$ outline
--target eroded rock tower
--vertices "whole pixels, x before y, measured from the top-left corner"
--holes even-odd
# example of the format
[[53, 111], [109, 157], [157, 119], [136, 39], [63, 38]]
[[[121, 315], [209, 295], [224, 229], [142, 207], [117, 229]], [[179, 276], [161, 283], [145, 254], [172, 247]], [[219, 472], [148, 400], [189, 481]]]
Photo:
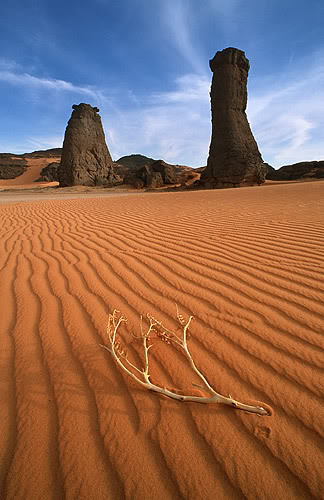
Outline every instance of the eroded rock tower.
[[105, 141], [105, 137], [100, 116], [98, 115], [99, 109], [88, 104], [82, 103], [78, 105], [72, 105], [73, 112], [66, 128], [62, 154], [61, 163], [58, 169], [58, 179], [61, 187], [78, 185], [93, 186], [99, 185], [110, 186], [116, 184], [116, 177], [113, 170], [113, 162]]
[[200, 183], [208, 188], [236, 187], [263, 183], [267, 171], [250, 128], [245, 111], [247, 104], [247, 82], [249, 67], [249, 62], [244, 52], [235, 48], [227, 48], [222, 51], [218, 51], [215, 56], [210, 62], [210, 67], [213, 74], [211, 92], [212, 134], [208, 160], [206, 169], [202, 173]]

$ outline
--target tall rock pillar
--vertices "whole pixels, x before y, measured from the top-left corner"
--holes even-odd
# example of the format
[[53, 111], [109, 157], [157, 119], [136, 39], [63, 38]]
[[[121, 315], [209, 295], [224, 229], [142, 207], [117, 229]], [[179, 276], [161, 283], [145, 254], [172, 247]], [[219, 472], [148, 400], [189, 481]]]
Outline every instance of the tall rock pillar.
[[218, 51], [215, 56], [210, 62], [210, 67], [213, 74], [211, 92], [212, 134], [209, 155], [206, 169], [202, 173], [200, 183], [206, 187], [211, 188], [236, 187], [263, 183], [265, 179], [266, 169], [257, 145], [250, 128], [245, 111], [247, 104], [247, 82], [249, 67], [249, 62], [244, 52], [235, 48], [227, 48], [222, 51]]
[[78, 185], [93, 186], [99, 185], [110, 186], [116, 184], [116, 177], [113, 171], [113, 162], [105, 141], [105, 137], [100, 116], [98, 115], [99, 109], [88, 104], [82, 103], [78, 105], [72, 105], [73, 111], [66, 129], [60, 165], [58, 169], [58, 179], [61, 187]]

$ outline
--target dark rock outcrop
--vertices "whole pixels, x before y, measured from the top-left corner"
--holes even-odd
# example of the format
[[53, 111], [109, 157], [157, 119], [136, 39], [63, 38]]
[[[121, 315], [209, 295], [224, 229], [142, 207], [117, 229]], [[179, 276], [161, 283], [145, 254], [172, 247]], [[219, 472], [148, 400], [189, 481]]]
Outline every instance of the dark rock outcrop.
[[244, 52], [235, 48], [228, 48], [216, 53], [215, 57], [210, 62], [210, 67], [213, 74], [211, 92], [212, 134], [208, 161], [206, 169], [201, 174], [200, 184], [208, 188], [236, 187], [263, 183], [267, 171], [250, 128], [245, 111], [247, 104], [247, 82], [249, 67], [249, 62]]
[[62, 153], [62, 148], [52, 148], [50, 149], [44, 150], [40, 150], [29, 153], [24, 153], [22, 156], [26, 158], [49, 158], [60, 157]]
[[266, 177], [264, 178], [268, 179], [272, 179], [273, 175], [275, 175], [276, 170], [272, 166], [267, 163], [264, 163], [264, 166], [265, 164], [267, 170], [266, 173]]
[[12, 153], [0, 153], [0, 159], [4, 159], [2, 158], [9, 159], [13, 159], [17, 157], [19, 159], [23, 156], [25, 155], [21, 155]]
[[134, 168], [138, 168], [147, 165], [149, 165], [155, 161], [155, 160], [149, 157], [139, 154], [133, 154], [125, 156], [124, 156], [120, 158], [115, 162], [119, 164], [123, 165], [130, 168], [130, 169]]
[[184, 175], [181, 169], [181, 176], [178, 174], [176, 166], [168, 164], [162, 160], [157, 160], [150, 164], [139, 167], [130, 167], [124, 177], [124, 183], [132, 185], [133, 187], [140, 188], [144, 187], [152, 189], [162, 187], [166, 185], [173, 185], [181, 182]]
[[307, 179], [311, 178], [315, 179], [324, 178], [324, 160], [322, 161], [317, 161], [299, 162], [295, 164], [287, 165], [283, 166], [277, 170], [273, 169], [272, 170], [268, 169], [267, 177], [266, 178], [270, 180], [275, 180], [288, 181], [302, 179]]
[[138, 169], [129, 176], [128, 180], [131, 185], [138, 188], [140, 187], [144, 187], [152, 189], [161, 187], [164, 185], [163, 180], [161, 173], [154, 171], [149, 164]]
[[137, 178], [137, 174], [142, 167], [148, 166], [156, 161], [149, 157], [139, 154], [132, 154], [130, 155], [124, 156], [118, 159], [117, 162], [114, 162], [114, 172], [119, 176], [120, 180], [126, 184], [129, 184], [136, 188], [140, 188], [144, 187], [144, 182]]
[[13, 179], [21, 175], [26, 171], [27, 167], [27, 162], [25, 159], [17, 158], [12, 158], [8, 155], [4, 154], [0, 159], [0, 179], [4, 180]]
[[105, 141], [105, 137], [100, 116], [98, 115], [99, 109], [88, 104], [81, 103], [78, 105], [72, 105], [73, 111], [66, 129], [60, 166], [58, 169], [58, 176], [59, 182], [61, 187], [68, 186], [78, 185], [93, 186], [111, 186], [116, 184], [117, 180], [113, 170], [113, 162]]
[[172, 165], [168, 164], [162, 160], [158, 160], [153, 162], [150, 166], [150, 167], [154, 172], [159, 173], [161, 174], [163, 181], [164, 184], [175, 184], [180, 181], [179, 180], [177, 174], [176, 167]]
[[159, 188], [164, 186], [163, 178], [162, 177], [161, 173], [152, 171], [154, 172], [149, 173], [147, 177], [147, 182], [146, 186], [150, 189], [154, 189]]
[[56, 181], [57, 183], [58, 179], [57, 170], [60, 164], [57, 162], [52, 162], [42, 169], [40, 173], [40, 177], [34, 182], [52, 182]]
[[191, 184], [200, 176], [200, 171], [194, 168], [182, 165], [175, 165], [169, 164], [162, 160], [157, 160], [138, 154], [121, 157], [117, 162], [114, 162], [114, 171], [119, 177], [122, 182], [138, 189], [145, 188], [153, 188], [167, 186], [173, 186], [179, 184], [183, 186]]

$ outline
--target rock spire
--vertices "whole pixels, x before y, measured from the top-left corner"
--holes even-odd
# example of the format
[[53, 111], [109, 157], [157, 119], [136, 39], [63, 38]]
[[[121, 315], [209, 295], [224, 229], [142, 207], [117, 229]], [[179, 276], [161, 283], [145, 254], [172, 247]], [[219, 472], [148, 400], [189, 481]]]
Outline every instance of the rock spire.
[[78, 185], [93, 186], [99, 185], [110, 186], [116, 184], [116, 178], [113, 171], [113, 162], [105, 141], [105, 137], [100, 116], [98, 115], [99, 109], [88, 104], [82, 103], [78, 105], [72, 105], [73, 111], [65, 132], [61, 161], [58, 171], [58, 179], [61, 187]]
[[250, 128], [245, 111], [247, 104], [247, 82], [249, 67], [249, 62], [244, 52], [235, 48], [227, 48], [217, 52], [215, 56], [209, 63], [213, 74], [211, 92], [212, 134], [209, 155], [206, 169], [202, 173], [200, 183], [206, 187], [211, 188], [236, 187], [263, 183], [267, 171]]

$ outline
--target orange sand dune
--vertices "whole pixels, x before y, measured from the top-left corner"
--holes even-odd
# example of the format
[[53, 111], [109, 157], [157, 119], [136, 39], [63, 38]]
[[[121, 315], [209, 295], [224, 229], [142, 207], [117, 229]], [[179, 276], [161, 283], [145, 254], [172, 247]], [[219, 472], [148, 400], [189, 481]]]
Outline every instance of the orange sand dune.
[[[2, 497], [10, 500], [89, 499], [268, 499], [323, 498], [324, 376], [324, 182], [184, 193], [147, 194], [83, 199], [38, 201], [0, 204], [1, 396], [0, 474]], [[139, 316], [149, 312], [175, 329], [175, 302], [184, 315], [194, 314], [189, 345], [196, 363], [216, 390], [250, 404], [264, 404], [273, 411], [271, 417], [262, 417], [215, 404], [180, 403], [142, 389], [115, 365], [109, 353], [98, 346], [106, 340], [105, 332], [108, 314], [116, 307], [129, 318], [123, 335], [132, 359], [142, 366], [141, 345], [127, 333], [138, 330]], [[151, 351], [151, 381], [194, 394], [197, 381], [179, 350], [156, 340]]]

